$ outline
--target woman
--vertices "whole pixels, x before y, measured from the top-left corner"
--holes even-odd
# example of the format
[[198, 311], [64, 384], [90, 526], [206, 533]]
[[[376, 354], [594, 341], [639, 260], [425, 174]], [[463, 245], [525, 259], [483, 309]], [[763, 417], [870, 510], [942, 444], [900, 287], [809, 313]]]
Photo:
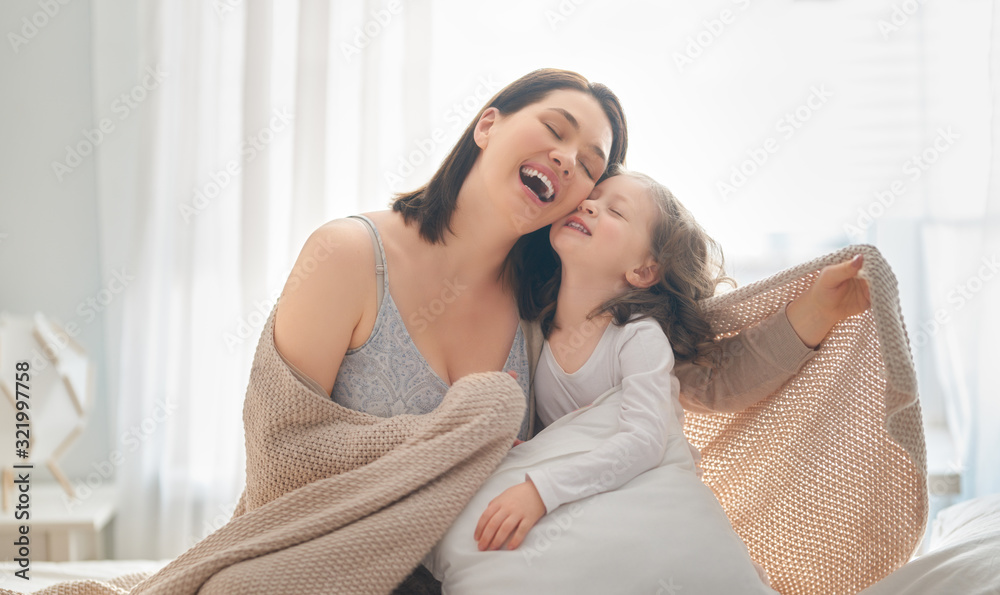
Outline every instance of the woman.
[[[533, 367], [526, 345], [539, 338], [536, 324], [520, 323], [535, 320], [543, 306], [541, 286], [550, 278], [554, 264], [546, 227], [576, 209], [612, 165], [624, 164], [628, 134], [620, 102], [610, 90], [571, 72], [549, 69], [532, 72], [501, 90], [476, 117], [428, 184], [395, 200], [392, 210], [368, 213], [366, 218], [335, 220], [321, 226], [307, 240], [286, 285], [275, 314], [274, 344], [287, 363], [341, 405], [381, 416], [427, 412], [440, 402], [450, 384], [469, 373], [504, 370], [515, 372], [529, 402], [519, 438], [529, 439], [535, 428], [529, 369]], [[856, 276], [860, 263], [857, 259], [824, 269], [812, 288], [760, 325], [726, 342], [727, 357], [714, 367], [678, 364], [683, 406], [692, 410], [738, 411], [770, 393], [797, 371], [836, 322], [868, 307], [867, 286]], [[333, 256], [317, 263], [311, 256], [333, 245]]]

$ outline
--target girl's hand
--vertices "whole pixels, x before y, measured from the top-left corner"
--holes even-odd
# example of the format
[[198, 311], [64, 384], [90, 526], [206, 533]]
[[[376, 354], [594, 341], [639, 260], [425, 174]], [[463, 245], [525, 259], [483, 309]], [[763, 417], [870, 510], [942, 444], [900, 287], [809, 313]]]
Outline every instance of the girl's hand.
[[531, 527], [545, 514], [545, 506], [533, 483], [529, 480], [505, 490], [502, 494], [492, 500], [478, 522], [474, 535], [479, 551], [496, 550], [502, 547], [509, 537], [508, 550], [516, 549], [523, 541]]
[[793, 328], [805, 344], [814, 349], [840, 320], [864, 311], [871, 306], [868, 282], [857, 275], [863, 264], [863, 255], [858, 254], [854, 259], [837, 264], [824, 267], [812, 287], [788, 304], [786, 311], [787, 317]]

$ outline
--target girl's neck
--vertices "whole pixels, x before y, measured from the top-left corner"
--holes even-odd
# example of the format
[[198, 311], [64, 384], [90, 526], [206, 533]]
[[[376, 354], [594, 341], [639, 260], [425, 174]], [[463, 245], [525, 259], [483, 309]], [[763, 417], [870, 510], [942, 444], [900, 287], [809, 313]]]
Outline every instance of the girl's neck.
[[590, 315], [607, 301], [622, 294], [626, 289], [622, 282], [616, 283], [611, 280], [602, 280], [580, 274], [573, 274], [563, 265], [554, 321], [556, 327], [560, 329], [577, 329], [597, 323], [602, 330], [611, 321], [611, 314], [606, 312], [591, 319]]

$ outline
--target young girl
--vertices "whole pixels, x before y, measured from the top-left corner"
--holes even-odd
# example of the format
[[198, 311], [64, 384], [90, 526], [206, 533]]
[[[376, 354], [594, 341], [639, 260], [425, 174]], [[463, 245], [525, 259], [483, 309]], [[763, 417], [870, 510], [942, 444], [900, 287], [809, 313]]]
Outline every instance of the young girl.
[[[547, 291], [558, 295], [541, 317], [546, 338], [534, 380], [538, 417], [546, 426], [563, 415], [587, 405], [618, 384], [623, 389], [619, 432], [597, 449], [576, 456], [555, 467], [528, 473], [524, 482], [508, 489], [490, 503], [477, 524], [475, 535], [480, 550], [506, 548], [517, 549], [537, 520], [561, 505], [620, 486], [662, 461], [669, 435], [683, 434], [683, 411], [679, 402], [679, 383], [673, 372], [675, 358], [707, 363], [715, 352], [708, 322], [702, 317], [696, 301], [714, 294], [718, 283], [732, 280], [721, 275], [721, 251], [668, 189], [645, 175], [618, 169], [595, 189], [576, 211], [551, 225], [550, 241], [560, 260], [560, 270]], [[701, 459], [697, 450], [684, 440], [695, 465]]]

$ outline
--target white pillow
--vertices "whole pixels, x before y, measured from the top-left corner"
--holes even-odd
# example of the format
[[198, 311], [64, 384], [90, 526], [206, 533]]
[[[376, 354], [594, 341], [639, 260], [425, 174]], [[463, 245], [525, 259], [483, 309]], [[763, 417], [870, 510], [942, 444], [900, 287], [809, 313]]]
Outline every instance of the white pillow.
[[879, 582], [863, 591], [861, 595], [929, 595], [943, 593], [960, 593], [964, 595], [1000, 595], [1000, 493], [971, 500], [942, 510], [935, 519], [929, 552], [912, 560]]
[[931, 552], [944, 547], [979, 538], [987, 538], [991, 535], [1000, 535], [1000, 494], [994, 494], [972, 499], [946, 508], [938, 513], [934, 521], [928, 551]]
[[711, 490], [700, 481], [684, 436], [672, 437], [660, 466], [644, 473], [614, 491], [601, 493], [560, 507], [541, 518], [518, 549], [480, 552], [472, 534], [489, 501], [511, 486], [524, 481], [527, 471], [553, 465], [572, 455], [592, 450], [618, 430], [621, 389], [612, 389], [589, 406], [557, 420], [531, 440], [513, 448], [465, 508], [450, 529], [423, 562], [442, 583], [443, 594], [479, 594], [572, 593], [576, 594], [641, 593], [655, 594], [706, 593], [775, 594], [762, 581], [746, 549]]

